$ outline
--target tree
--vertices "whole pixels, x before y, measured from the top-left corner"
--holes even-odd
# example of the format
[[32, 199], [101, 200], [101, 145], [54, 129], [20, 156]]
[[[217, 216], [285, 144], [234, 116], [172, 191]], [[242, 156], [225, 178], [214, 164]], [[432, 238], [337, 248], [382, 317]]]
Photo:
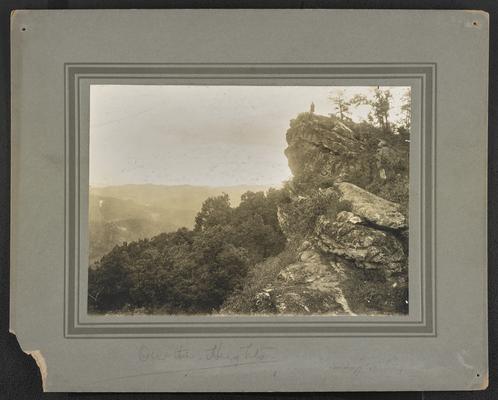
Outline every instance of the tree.
[[411, 90], [412, 89], [408, 88], [403, 95], [402, 100], [401, 110], [402, 116], [402, 125], [403, 125], [405, 129], [409, 131], [411, 126], [411, 110], [412, 106], [411, 101]]
[[222, 195], [215, 197], [211, 197], [204, 201], [201, 210], [197, 215], [195, 219], [195, 231], [201, 231], [216, 225], [225, 225], [229, 223], [232, 210], [230, 206], [230, 202], [228, 194], [224, 193]]
[[343, 121], [347, 120], [350, 121], [351, 117], [349, 106], [350, 107], [351, 103], [346, 100], [344, 90], [338, 90], [335, 96], [329, 96], [329, 100], [333, 102], [334, 107], [334, 111], [333, 115], [339, 118]]
[[252, 192], [248, 191], [241, 196], [241, 204], [234, 210], [233, 221], [233, 240], [235, 245], [246, 248], [253, 263], [256, 263], [269, 256], [278, 254], [283, 248], [286, 242], [286, 238], [281, 231], [277, 216], [277, 209], [279, 198], [279, 192], [274, 189], [269, 191], [267, 195], [263, 192]]
[[106, 311], [119, 309], [129, 302], [129, 291], [132, 284], [127, 270], [129, 261], [128, 246], [126, 242], [121, 246], [116, 246], [111, 252], [104, 256], [100, 262], [93, 268], [89, 269], [88, 286], [89, 304], [90, 308], [98, 311]]
[[389, 115], [392, 97], [392, 92], [388, 89], [382, 89], [378, 87], [373, 90], [373, 97], [368, 97], [364, 95], [357, 95], [353, 97], [351, 103], [357, 106], [360, 105], [367, 105], [371, 107], [371, 110], [369, 114], [368, 119], [374, 123], [384, 131], [387, 132], [391, 131], [391, 125], [389, 119]]
[[242, 281], [246, 275], [249, 264], [246, 249], [230, 244], [230, 238], [233, 234], [230, 226], [212, 226], [197, 234], [190, 250], [190, 255], [196, 264], [192, 274], [185, 275], [184, 280], [189, 283], [188, 290], [193, 297], [193, 303], [194, 309], [209, 312], [220, 307], [225, 299]]

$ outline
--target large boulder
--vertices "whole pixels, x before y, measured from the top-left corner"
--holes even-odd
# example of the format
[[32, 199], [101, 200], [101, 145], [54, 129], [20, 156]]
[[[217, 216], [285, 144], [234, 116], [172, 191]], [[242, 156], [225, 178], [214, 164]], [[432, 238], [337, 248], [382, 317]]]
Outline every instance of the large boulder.
[[400, 209], [399, 204], [386, 200], [367, 191], [357, 186], [347, 182], [339, 182], [333, 186], [340, 191], [341, 200], [349, 202], [353, 213], [367, 221], [380, 227], [395, 229], [404, 229], [408, 227], [407, 219]]

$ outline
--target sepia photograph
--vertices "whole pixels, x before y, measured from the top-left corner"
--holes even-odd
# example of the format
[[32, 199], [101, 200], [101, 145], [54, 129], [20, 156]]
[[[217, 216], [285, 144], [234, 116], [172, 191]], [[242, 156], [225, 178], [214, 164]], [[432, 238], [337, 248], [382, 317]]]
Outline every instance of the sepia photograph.
[[308, 9], [70, 9], [21, 9], [5, 13], [10, 64], [5, 87], [7, 117], [5, 195], [11, 194], [5, 206], [5, 279], [11, 296], [4, 296], [10, 365], [30, 368], [29, 379], [18, 379], [18, 388], [37, 382], [38, 392], [77, 393], [269, 393], [316, 394], [377, 393], [385, 400], [408, 392], [417, 398], [453, 390], [485, 393], [496, 369], [489, 355], [493, 320], [490, 300], [493, 263], [489, 247], [490, 165], [493, 147], [489, 137], [490, 88], [489, 83], [489, 14], [480, 10]]
[[411, 110], [411, 88], [407, 86], [356, 86], [90, 85], [88, 250], [88, 313], [94, 315], [326, 315], [351, 316], [408, 315], [408, 243], [409, 161]]

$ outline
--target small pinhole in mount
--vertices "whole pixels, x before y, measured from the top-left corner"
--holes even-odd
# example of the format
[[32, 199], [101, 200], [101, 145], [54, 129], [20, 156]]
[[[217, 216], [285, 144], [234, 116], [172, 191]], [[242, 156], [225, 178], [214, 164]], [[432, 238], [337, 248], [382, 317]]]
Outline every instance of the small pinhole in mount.
[[476, 27], [479, 25], [477, 21], [473, 21], [472, 24], [475, 28]]
[[22, 27], [21, 30], [22, 31], [24, 32], [28, 29], [26, 27]]
[[477, 377], [480, 377], [480, 375], [481, 374], [477, 373]]

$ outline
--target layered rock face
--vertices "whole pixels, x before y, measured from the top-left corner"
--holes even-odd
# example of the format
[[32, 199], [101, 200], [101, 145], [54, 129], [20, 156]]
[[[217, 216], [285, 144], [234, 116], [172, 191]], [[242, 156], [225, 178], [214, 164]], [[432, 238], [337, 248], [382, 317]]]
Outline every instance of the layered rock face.
[[[286, 135], [288, 146], [285, 152], [289, 162], [289, 166], [296, 180], [301, 180], [314, 185], [324, 182], [340, 181], [350, 178], [355, 175], [367, 175], [369, 180], [376, 169], [372, 162], [371, 156], [367, 153], [365, 145], [358, 138], [352, 130], [339, 120], [332, 118], [305, 113], [300, 115], [297, 119], [291, 121], [291, 126]], [[362, 156], [366, 153], [367, 157]]]
[[288, 186], [289, 202], [280, 206], [278, 212], [279, 223], [291, 247], [297, 249], [294, 259], [280, 270], [277, 276], [253, 297], [254, 311], [299, 314], [343, 314], [347, 315], [404, 314], [408, 312], [408, 145], [399, 140], [391, 133], [382, 135], [375, 132], [361, 132], [359, 126], [345, 124], [335, 118], [304, 113], [291, 122], [291, 126], [286, 135], [288, 146], [285, 152], [294, 177]]

